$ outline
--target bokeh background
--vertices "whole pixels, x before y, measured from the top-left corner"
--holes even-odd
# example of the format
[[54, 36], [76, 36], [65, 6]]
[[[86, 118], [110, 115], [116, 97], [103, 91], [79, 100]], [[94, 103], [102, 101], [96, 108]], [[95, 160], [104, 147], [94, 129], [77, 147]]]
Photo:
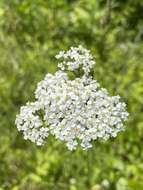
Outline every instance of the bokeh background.
[[[143, 190], [143, 0], [38, 0], [0, 0], [0, 190]], [[32, 101], [34, 97], [33, 93], [36, 87], [37, 82], [43, 79], [47, 72], [54, 73], [57, 69], [57, 63], [54, 57], [57, 52], [62, 49], [66, 50], [71, 46], [76, 46], [80, 44], [86, 48], [90, 49], [97, 62], [94, 71], [94, 77], [100, 82], [101, 86], [107, 88], [111, 96], [119, 94], [127, 104], [130, 115], [125, 132], [119, 134], [119, 136], [106, 142], [95, 142], [92, 150], [83, 152], [80, 148], [74, 152], [68, 151], [64, 144], [50, 137], [45, 147], [40, 148], [30, 142], [24, 140], [22, 136], [17, 130], [14, 123], [16, 114], [19, 112], [20, 106], [24, 104], [28, 101]]]

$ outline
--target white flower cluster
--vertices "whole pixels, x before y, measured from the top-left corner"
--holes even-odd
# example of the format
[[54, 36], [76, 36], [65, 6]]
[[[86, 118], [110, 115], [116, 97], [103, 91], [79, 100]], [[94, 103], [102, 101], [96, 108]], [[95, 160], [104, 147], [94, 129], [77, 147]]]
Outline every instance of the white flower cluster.
[[[56, 57], [60, 58], [64, 58], [65, 61], [62, 62], [59, 67], [65, 69], [67, 66], [67, 70], [71, 70], [78, 69], [81, 65], [83, 66], [84, 74], [81, 78], [76, 78], [73, 80], [68, 79], [68, 74], [60, 70], [53, 75], [49, 74], [46, 75], [43, 81], [39, 82], [37, 88], [35, 92], [35, 96], [36, 100], [34, 103], [29, 103], [25, 106], [21, 107], [20, 113], [16, 119], [16, 123], [18, 130], [23, 132], [24, 138], [30, 140], [38, 145], [43, 145], [48, 135], [51, 134], [62, 141], [65, 141], [67, 146], [69, 150], [75, 150], [79, 143], [83, 149], [87, 149], [92, 147], [91, 140], [102, 139], [106, 140], [110, 137], [116, 137], [117, 133], [124, 129], [123, 121], [127, 119], [128, 115], [126, 111], [126, 107], [125, 103], [120, 103], [120, 96], [114, 96], [110, 97], [106, 89], [100, 88], [99, 84], [87, 75], [90, 71], [94, 64], [92, 58], [87, 50], [80, 46], [77, 48], [72, 48], [66, 52], [60, 52]], [[73, 61], [66, 63], [67, 57]]]
[[95, 65], [95, 61], [94, 61], [92, 56], [90, 55], [90, 51], [86, 49], [81, 46], [77, 47], [71, 47], [67, 52], [63, 51], [60, 51], [58, 55], [56, 55], [56, 58], [59, 59], [63, 58], [63, 62], [60, 62], [58, 65], [58, 66], [63, 72], [64, 70], [73, 71], [81, 68], [83, 70], [84, 74], [84, 75], [88, 75], [90, 71], [93, 67]]

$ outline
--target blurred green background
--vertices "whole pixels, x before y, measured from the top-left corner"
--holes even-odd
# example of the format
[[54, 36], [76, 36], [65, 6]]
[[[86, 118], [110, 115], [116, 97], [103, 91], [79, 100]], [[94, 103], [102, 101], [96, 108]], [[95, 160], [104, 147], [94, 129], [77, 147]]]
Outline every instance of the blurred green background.
[[[34, 0], [0, 0], [0, 190], [143, 190], [143, 88], [143, 0]], [[24, 140], [22, 136], [17, 130], [14, 123], [15, 117], [21, 106], [28, 101], [32, 101], [34, 97], [33, 93], [36, 87], [36, 83], [44, 78], [47, 72], [54, 73], [57, 69], [57, 63], [54, 57], [57, 52], [63, 49], [67, 50], [71, 46], [76, 46], [82, 44], [85, 48], [90, 49], [97, 62], [94, 71], [94, 76], [100, 83], [104, 87], [108, 89], [111, 95], [119, 94], [127, 104], [130, 115], [127, 125], [126, 131], [120, 134], [116, 139], [112, 139], [106, 142], [95, 142], [93, 149], [86, 152], [79, 149], [74, 152], [68, 151], [64, 144], [50, 137], [48, 142], [44, 147], [40, 148], [30, 142]]]

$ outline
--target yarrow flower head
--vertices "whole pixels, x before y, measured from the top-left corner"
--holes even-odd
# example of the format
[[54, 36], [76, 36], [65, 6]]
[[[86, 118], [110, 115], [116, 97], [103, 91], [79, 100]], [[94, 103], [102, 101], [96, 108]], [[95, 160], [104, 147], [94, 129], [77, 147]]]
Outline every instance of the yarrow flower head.
[[[16, 117], [16, 121], [15, 121], [18, 130], [23, 132], [24, 138], [30, 140], [38, 145], [43, 145], [46, 141], [48, 135], [53, 135], [55, 138], [65, 142], [69, 150], [73, 150], [76, 149], [79, 143], [84, 150], [92, 147], [92, 141], [99, 139], [107, 140], [111, 137], [116, 137], [118, 133], [124, 129], [123, 121], [127, 119], [128, 115], [126, 108], [126, 104], [120, 101], [120, 96], [109, 96], [107, 90], [100, 87], [99, 83], [90, 76], [90, 72], [95, 64], [89, 50], [84, 49], [82, 46], [69, 48], [71, 49], [66, 52], [62, 50], [56, 57], [58, 60], [63, 59], [58, 65], [59, 69], [54, 75], [50, 74], [46, 74], [45, 79], [38, 83], [35, 93], [35, 102], [29, 103], [21, 107], [20, 112]], [[70, 80], [66, 71], [73, 71], [71, 72], [82, 70], [83, 71], [83, 75], [72, 80]]]
[[93, 67], [95, 65], [95, 61], [93, 61], [93, 57], [90, 55], [90, 51], [86, 49], [81, 46], [77, 47], [78, 48], [74, 47], [71, 47], [69, 51], [65, 52], [66, 51], [60, 51], [58, 55], [56, 55], [56, 58], [59, 59], [63, 59], [63, 61], [58, 64], [58, 67], [62, 70], [64, 71], [65, 70], [73, 71], [78, 69], [82, 68], [82, 69], [84, 73], [84, 75], [88, 75], [90, 71]]

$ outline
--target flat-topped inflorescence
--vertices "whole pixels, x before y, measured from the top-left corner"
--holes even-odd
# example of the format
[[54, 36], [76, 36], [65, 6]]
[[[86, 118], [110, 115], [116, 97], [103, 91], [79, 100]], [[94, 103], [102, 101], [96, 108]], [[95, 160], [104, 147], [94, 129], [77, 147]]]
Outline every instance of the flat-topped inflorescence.
[[[35, 94], [36, 101], [32, 103], [27, 103], [26, 106], [22, 106], [19, 114], [16, 118], [16, 123], [18, 130], [23, 132], [24, 138], [30, 140], [38, 145], [43, 145], [46, 141], [48, 135], [53, 135], [55, 138], [65, 142], [69, 150], [74, 150], [79, 143], [84, 150], [92, 147], [91, 143], [93, 140], [102, 139], [106, 140], [111, 137], [116, 137], [117, 133], [125, 129], [123, 123], [127, 118], [128, 116], [126, 109], [126, 104], [121, 102], [119, 96], [109, 96], [107, 90], [100, 87], [99, 83], [91, 78], [89, 74], [95, 63], [90, 55], [89, 51], [80, 46], [76, 48], [72, 48], [66, 52], [62, 51], [55, 57], [60, 58], [64, 58], [64, 61], [59, 64], [60, 70], [53, 75], [49, 74], [46, 75], [43, 81], [39, 82], [36, 89]], [[81, 66], [85, 74], [80, 78], [75, 78], [74, 80], [70, 80], [65, 70], [73, 71], [79, 69]]]

